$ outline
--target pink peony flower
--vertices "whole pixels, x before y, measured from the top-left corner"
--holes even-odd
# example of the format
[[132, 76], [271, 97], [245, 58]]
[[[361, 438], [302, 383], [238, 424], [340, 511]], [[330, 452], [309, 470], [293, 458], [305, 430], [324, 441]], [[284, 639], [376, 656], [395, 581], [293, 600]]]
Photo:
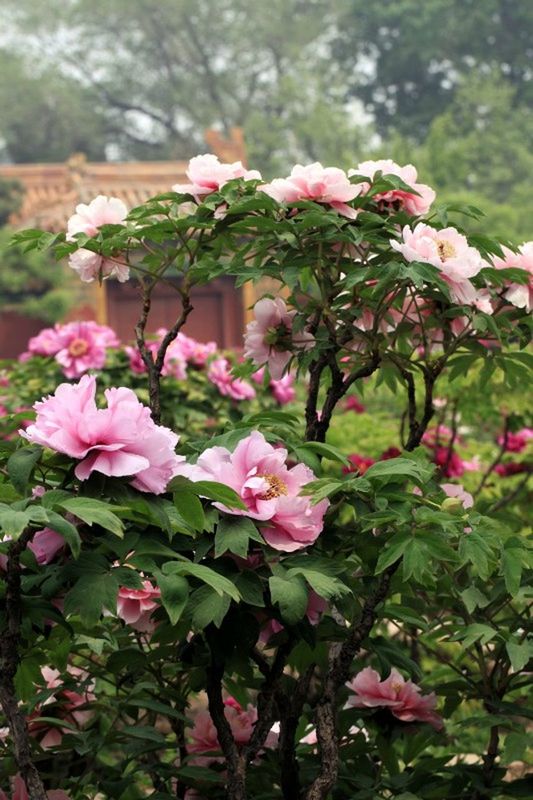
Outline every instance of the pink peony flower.
[[529, 283], [524, 284], [510, 283], [508, 288], [504, 296], [511, 304], [519, 308], [523, 308], [530, 312], [533, 308], [533, 240], [522, 244], [515, 253], [503, 245], [504, 258], [496, 257], [493, 260], [493, 265], [496, 269], [513, 268], [519, 268], [529, 272]]
[[[83, 233], [90, 237], [96, 236], [101, 226], [109, 224], [123, 224], [128, 212], [127, 208], [123, 202], [117, 198], [99, 195], [88, 204], [79, 204], [76, 208], [76, 213], [69, 218], [67, 225], [67, 241], [76, 241], [76, 234]], [[100, 275], [104, 278], [114, 276], [122, 283], [129, 278], [129, 267], [125, 264], [114, 259], [108, 258], [85, 248], [80, 248], [69, 256], [69, 266], [76, 271], [83, 282], [91, 282]]]
[[200, 342], [192, 338], [187, 336], [183, 333], [179, 332], [175, 341], [176, 350], [179, 350], [181, 356], [184, 361], [198, 367], [204, 367], [209, 357], [215, 354], [217, 350], [217, 344], [213, 341], [206, 343]]
[[427, 429], [422, 436], [422, 443], [431, 448], [433, 448], [439, 445], [445, 445], [449, 444], [452, 438], [453, 434], [452, 430], [442, 423], [438, 425]]
[[298, 464], [289, 469], [286, 464], [288, 453], [284, 448], [275, 448], [267, 442], [261, 433], [255, 431], [239, 442], [233, 453], [223, 447], [213, 447], [204, 451], [194, 466], [188, 465], [180, 471], [192, 480], [211, 480], [226, 484], [235, 490], [246, 505], [246, 510], [230, 509], [221, 504], [214, 504], [226, 513], [248, 516], [265, 524], [261, 532], [267, 543], [275, 549], [290, 552], [312, 544], [322, 531], [324, 515], [329, 504], [325, 499], [313, 506], [309, 497], [299, 495], [304, 486], [316, 477], [306, 465]]
[[44, 528], [34, 534], [32, 541], [28, 544], [28, 548], [32, 551], [39, 565], [45, 565], [51, 563], [55, 557], [65, 546], [65, 540], [59, 533], [49, 528]]
[[237, 401], [249, 400], [253, 399], [256, 395], [254, 388], [246, 381], [242, 379], [233, 377], [231, 373], [231, 366], [226, 358], [220, 357], [211, 362], [208, 368], [207, 375], [208, 380], [217, 388], [221, 395], [229, 397]]
[[505, 451], [508, 452], [520, 453], [526, 448], [528, 443], [533, 437], [533, 429], [529, 428], [524, 428], [515, 433], [508, 432], [506, 436], [500, 435], [497, 440], [497, 443], [501, 446], [505, 445]]
[[343, 170], [335, 167], [324, 167], [318, 162], [305, 166], [296, 165], [287, 178], [278, 178], [267, 184], [262, 185], [259, 190], [267, 194], [280, 203], [293, 203], [303, 200], [308, 200], [328, 205], [349, 219], [355, 219], [358, 211], [346, 204], [355, 199], [361, 192], [360, 185], [350, 183], [349, 178]]
[[[176, 339], [169, 345], [165, 354], [163, 368], [161, 372], [162, 376], [171, 376], [179, 380], [184, 380], [187, 376], [187, 363], [183, 353], [181, 346]], [[135, 374], [144, 374], [146, 371], [146, 367], [139, 350], [136, 346], [126, 346], [125, 351], [129, 358], [130, 368]], [[154, 361], [157, 357], [157, 353], [163, 339], [168, 330], [162, 328], [157, 331], [157, 338], [146, 342], [147, 349], [151, 354]]]
[[474, 506], [473, 496], [465, 490], [461, 484], [444, 483], [439, 486], [449, 498], [457, 498], [461, 503], [465, 510]]
[[61, 329], [61, 325], [57, 324], [52, 328], [44, 328], [35, 336], [31, 338], [28, 343], [28, 351], [30, 355], [53, 356], [61, 349], [61, 344], [59, 338], [59, 333]]
[[279, 380], [271, 380], [269, 386], [275, 399], [279, 405], [285, 405], [293, 402], [296, 398], [296, 391], [294, 387], [294, 376], [288, 373]]
[[208, 154], [194, 156], [190, 161], [186, 173], [190, 183], [186, 184], [177, 184], [172, 187], [173, 191], [182, 194], [192, 194], [199, 203], [204, 196], [219, 190], [230, 180], [241, 178], [246, 180], [261, 179], [260, 173], [256, 170], [246, 170], [240, 161], [232, 163], [221, 163], [216, 155]]
[[367, 666], [346, 686], [355, 694], [348, 699], [347, 706], [358, 708], [388, 708], [395, 717], [404, 722], [426, 722], [432, 725], [436, 730], [440, 730], [443, 726], [441, 717], [434, 711], [436, 704], [436, 697], [434, 693], [427, 695], [421, 695], [419, 687], [410, 680], [406, 681], [394, 667], [387, 679], [381, 680], [378, 672]]
[[167, 483], [177, 472], [179, 465], [184, 459], [173, 452], [179, 438], [170, 430], [153, 422], [149, 409], [141, 404], [133, 392], [126, 388], [111, 388], [106, 390], [107, 409], [97, 409], [95, 401], [96, 383], [94, 376], [84, 376], [77, 385], [61, 384], [54, 394], [33, 405], [37, 413], [36, 422], [20, 433], [28, 440], [69, 456], [80, 461], [75, 470], [78, 480], [86, 480], [94, 470], [108, 476], [132, 478], [129, 483], [139, 490], [159, 494], [165, 491]]
[[[203, 710], [196, 714], [193, 727], [189, 732], [192, 742], [187, 745], [188, 754], [202, 754], [211, 753], [215, 755], [197, 757], [191, 762], [197, 765], [204, 766], [223, 760], [217, 754], [221, 750], [216, 729], [208, 710]], [[256, 708], [249, 703], [246, 710], [233, 698], [229, 698], [224, 701], [224, 714], [230, 726], [236, 745], [241, 747], [249, 742], [258, 717]], [[271, 731], [267, 736], [264, 747], [273, 748], [277, 742], [277, 735]]]
[[[372, 182], [377, 172], [381, 171], [383, 175], [393, 175], [398, 177], [415, 191], [413, 192], [401, 189], [394, 189], [374, 196], [373, 200], [386, 206], [402, 208], [406, 213], [418, 216], [426, 214], [434, 201], [436, 196], [435, 191], [428, 186], [417, 182], [417, 169], [411, 164], [401, 166], [390, 159], [375, 160], [366, 161], [359, 164], [356, 169], [349, 170], [348, 175], [353, 176], [358, 175], [370, 178]], [[363, 183], [360, 190], [365, 194], [370, 189], [371, 184]]]
[[403, 241], [390, 240], [391, 247], [403, 255], [407, 262], [418, 261], [428, 263], [439, 269], [442, 277], [449, 285], [452, 298], [457, 304], [474, 304], [478, 294], [469, 279], [477, 275], [484, 265], [481, 256], [477, 250], [469, 246], [467, 239], [454, 228], [449, 227], [439, 231], [423, 223], [418, 223], [412, 231], [407, 225], [402, 230]]
[[133, 589], [126, 587], [120, 587], [117, 600], [117, 616], [134, 629], [143, 632], [152, 631], [154, 627], [151, 617], [152, 613], [159, 605], [154, 601], [160, 597], [161, 593], [158, 587], [154, 586], [149, 580], [143, 580], [143, 589]]
[[255, 320], [248, 324], [244, 339], [245, 349], [244, 356], [251, 359], [258, 367], [267, 363], [272, 380], [280, 380], [287, 365], [291, 359], [293, 350], [304, 350], [313, 346], [315, 337], [304, 331], [293, 333], [293, 321], [296, 311], [289, 311], [283, 299], [279, 297], [275, 299], [263, 298], [256, 303], [254, 307]]
[[57, 335], [58, 350], [55, 354], [55, 360], [62, 366], [64, 375], [70, 379], [78, 378], [90, 369], [100, 369], [104, 366], [106, 358], [106, 347], [117, 347], [119, 342], [114, 332], [110, 327], [100, 325], [92, 320], [85, 322], [72, 322], [58, 328]]
[[368, 468], [374, 464], [375, 460], [369, 457], [364, 457], [357, 454], [352, 454], [347, 457], [351, 465], [348, 467], [343, 467], [342, 472], [345, 474], [356, 473], [360, 475], [364, 475]]
[[80, 691], [69, 689], [63, 680], [59, 671], [48, 667], [41, 667], [42, 681], [39, 688], [47, 690], [53, 690], [42, 704], [38, 706], [28, 720], [28, 729], [31, 735], [39, 739], [40, 746], [44, 749], [54, 748], [60, 746], [64, 734], [73, 732], [68, 728], [59, 726], [51, 726], [46, 722], [39, 720], [43, 716], [53, 716], [48, 707], [53, 706], [54, 716], [80, 728], [84, 727], [92, 716], [91, 710], [84, 707], [95, 700], [94, 687], [92, 683], [87, 684], [87, 673], [80, 669], [69, 665], [67, 669], [69, 677], [79, 684], [83, 684]]

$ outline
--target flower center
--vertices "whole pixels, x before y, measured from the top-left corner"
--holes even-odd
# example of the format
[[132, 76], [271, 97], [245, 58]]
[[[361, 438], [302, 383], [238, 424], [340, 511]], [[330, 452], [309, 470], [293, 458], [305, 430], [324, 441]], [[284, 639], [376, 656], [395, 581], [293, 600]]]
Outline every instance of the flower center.
[[260, 476], [268, 483], [269, 487], [268, 490], [261, 495], [261, 499], [266, 500], [274, 499], [283, 495], [288, 495], [288, 488], [278, 476], [270, 474]]
[[396, 695], [397, 695], [401, 692], [402, 688], [402, 686], [400, 683], [396, 682], [392, 684], [392, 688]]
[[70, 344], [68, 350], [69, 354], [74, 357], [79, 357], [84, 355], [89, 351], [89, 346], [86, 340], [79, 338], [74, 338]]
[[437, 239], [436, 244], [439, 256], [442, 261], [446, 261], [448, 258], [452, 258], [456, 255], [456, 251], [454, 246], [449, 242], [445, 240], [441, 240]]

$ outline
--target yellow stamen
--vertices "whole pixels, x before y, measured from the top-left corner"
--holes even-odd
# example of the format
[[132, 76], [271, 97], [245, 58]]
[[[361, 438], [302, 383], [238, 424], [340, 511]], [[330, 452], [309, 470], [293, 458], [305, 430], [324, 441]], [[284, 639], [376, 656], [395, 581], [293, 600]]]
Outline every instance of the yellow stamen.
[[261, 495], [261, 499], [268, 500], [276, 498], [282, 495], [288, 495], [288, 490], [286, 486], [278, 476], [270, 474], [260, 476], [269, 484], [269, 489]]

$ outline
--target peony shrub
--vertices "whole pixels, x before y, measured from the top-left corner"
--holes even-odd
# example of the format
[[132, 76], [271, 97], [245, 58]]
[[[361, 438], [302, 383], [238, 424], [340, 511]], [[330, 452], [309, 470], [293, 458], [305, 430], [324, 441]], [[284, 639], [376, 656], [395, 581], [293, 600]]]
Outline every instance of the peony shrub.
[[[0, 563], [2, 598], [0, 642], [1, 766], [4, 797], [137, 800], [141, 798], [339, 800], [526, 797], [527, 697], [532, 646], [527, 637], [532, 554], [524, 530], [533, 425], [519, 396], [530, 364], [528, 337], [529, 242], [519, 248], [462, 232], [453, 210], [438, 205], [432, 189], [419, 182], [416, 169], [387, 160], [356, 165], [348, 172], [318, 164], [295, 166], [288, 177], [265, 183], [256, 171], [200, 155], [189, 163], [188, 181], [128, 212], [117, 199], [101, 197], [76, 209], [64, 236], [25, 230], [16, 241], [66, 257], [83, 280], [132, 280], [139, 290], [139, 320], [128, 343], [97, 323], [68, 323], [40, 333], [17, 364], [6, 364], [1, 379]], [[243, 355], [191, 340], [183, 330], [193, 309], [190, 289], [223, 275], [272, 287], [256, 304], [243, 340]], [[149, 335], [152, 291], [168, 275], [176, 289], [175, 324]]]

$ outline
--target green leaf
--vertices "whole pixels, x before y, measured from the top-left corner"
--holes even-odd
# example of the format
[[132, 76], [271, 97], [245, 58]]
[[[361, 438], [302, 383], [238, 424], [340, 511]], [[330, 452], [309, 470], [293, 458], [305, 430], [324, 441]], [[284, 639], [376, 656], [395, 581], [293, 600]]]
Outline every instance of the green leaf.
[[163, 606], [167, 612], [172, 625], [176, 624], [180, 618], [187, 603], [189, 595], [189, 584], [185, 577], [174, 574], [165, 575], [159, 572], [155, 574], [156, 582], [161, 591], [161, 601]]
[[411, 533], [407, 532], [399, 532], [392, 537], [387, 543], [385, 549], [381, 551], [375, 570], [376, 575], [382, 572], [402, 557], [405, 550], [412, 537]]
[[205, 516], [203, 507], [201, 502], [197, 495], [187, 491], [180, 490], [174, 493], [174, 502], [178, 511], [187, 524], [191, 526], [196, 532], [202, 532], [205, 527]]
[[0, 504], [0, 526], [5, 536], [14, 539], [18, 539], [30, 522], [31, 514], [27, 511], [21, 511], [15, 510], [4, 504]]
[[524, 561], [525, 553], [523, 547], [513, 545], [518, 541], [515, 539], [507, 541], [501, 555], [501, 562], [506, 588], [511, 596], [515, 596], [519, 591]]
[[250, 538], [251, 540], [261, 543], [265, 542], [251, 519], [244, 517], [234, 517], [224, 516], [219, 519], [215, 536], [215, 556], [217, 558], [226, 552], [230, 552], [242, 557], [247, 557]]
[[308, 603], [308, 592], [303, 578], [295, 574], [291, 579], [288, 579], [276, 576], [271, 576], [269, 580], [269, 585], [272, 602], [279, 605], [282, 618], [289, 624], [296, 624], [299, 620], [303, 618], [306, 612]]
[[90, 526], [96, 524], [122, 538], [124, 534], [124, 526], [122, 521], [113, 512], [108, 504], [102, 501], [96, 499], [83, 497], [77, 497], [62, 501], [58, 504], [64, 509], [70, 512]]
[[237, 602], [241, 599], [240, 594], [234, 583], [224, 576], [204, 565], [188, 562], [167, 562], [163, 565], [162, 570], [165, 575], [173, 574], [180, 575], [189, 575], [198, 579], [212, 587], [217, 593], [221, 595], [225, 593]]
[[182, 476], [178, 476], [169, 483], [167, 490], [175, 492], [188, 491], [200, 496], [222, 504], [228, 508], [246, 510], [246, 506], [236, 492], [228, 486], [224, 484], [212, 481], [190, 481]]
[[38, 445], [32, 445], [16, 450], [9, 458], [7, 462], [7, 469], [9, 477], [13, 485], [20, 494], [25, 494], [33, 471], [43, 452], [43, 448]]
[[503, 763], [508, 764], [514, 761], [522, 760], [528, 743], [527, 736], [524, 730], [520, 733], [512, 732], [507, 735], [505, 739], [505, 746], [503, 758]]
[[69, 547], [74, 558], [79, 556], [81, 548], [81, 539], [76, 527], [71, 523], [53, 511], [48, 511], [48, 527], [60, 534], [65, 540]]
[[295, 575], [302, 575], [314, 591], [320, 596], [328, 600], [331, 600], [342, 595], [350, 593], [350, 589], [341, 581], [337, 578], [322, 573], [315, 570], [298, 567], [290, 569], [287, 573], [287, 578], [291, 578]]
[[506, 648], [512, 668], [516, 672], [524, 669], [533, 656], [533, 642], [529, 641], [519, 642], [516, 637], [513, 637], [506, 642]]
[[470, 586], [461, 593], [461, 597], [469, 613], [471, 613], [477, 608], [484, 608], [489, 604], [490, 600], [475, 586]]
[[211, 586], [202, 586], [192, 594], [190, 604], [192, 607], [192, 625], [195, 630], [203, 630], [208, 624], [213, 623], [219, 628], [230, 607], [230, 598], [226, 595], [220, 595]]
[[479, 640], [483, 646], [497, 636], [497, 631], [488, 625], [478, 623], [474, 623], [457, 632], [451, 637], [451, 641], [462, 641], [465, 648], [469, 647]]
[[261, 580], [255, 572], [245, 570], [236, 577], [235, 583], [241, 595], [243, 602], [249, 605], [260, 607], [264, 607], [265, 605], [263, 594], [263, 585]]
[[378, 462], [369, 467], [365, 473], [365, 479], [371, 482], [378, 482], [382, 485], [389, 482], [402, 482], [407, 478], [411, 478], [416, 482], [423, 485], [430, 479], [434, 471], [434, 466], [429, 464], [404, 458], [396, 458]]
[[65, 614], [78, 614], [84, 624], [91, 626], [97, 623], [104, 609], [116, 613], [116, 603], [119, 587], [117, 577], [112, 573], [93, 572], [81, 576], [65, 597]]
[[328, 444], [319, 442], [307, 442], [293, 449], [297, 458], [301, 450], [305, 453], [307, 451], [317, 454], [322, 457], [342, 464], [348, 466], [349, 462], [346, 456], [336, 448]]

